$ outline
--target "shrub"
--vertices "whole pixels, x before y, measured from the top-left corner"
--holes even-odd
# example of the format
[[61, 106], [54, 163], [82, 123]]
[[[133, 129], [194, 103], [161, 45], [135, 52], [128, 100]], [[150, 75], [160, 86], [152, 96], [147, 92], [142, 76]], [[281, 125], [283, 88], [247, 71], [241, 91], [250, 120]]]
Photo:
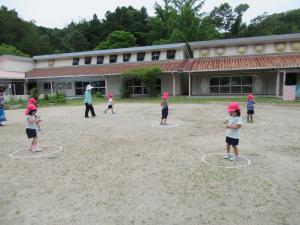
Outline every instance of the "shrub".
[[30, 91], [30, 95], [31, 97], [36, 99], [37, 101], [39, 98], [39, 96], [40, 94], [37, 88], [35, 87], [36, 88], [32, 88]]
[[122, 74], [121, 91], [121, 97], [126, 98], [130, 97], [130, 93], [129, 86], [132, 81], [132, 80], [137, 78], [142, 80], [144, 83], [148, 92], [149, 96], [155, 96], [158, 94], [156, 90], [156, 81], [161, 73], [161, 69], [158, 67], [151, 67], [147, 68], [144, 68], [134, 69]]

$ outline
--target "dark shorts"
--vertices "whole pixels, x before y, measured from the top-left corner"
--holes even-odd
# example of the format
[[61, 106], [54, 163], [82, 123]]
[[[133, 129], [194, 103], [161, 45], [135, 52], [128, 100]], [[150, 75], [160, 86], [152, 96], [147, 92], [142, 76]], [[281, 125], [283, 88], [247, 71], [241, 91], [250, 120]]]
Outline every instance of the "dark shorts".
[[108, 109], [112, 109], [114, 107], [112, 105], [108, 105]]
[[26, 132], [28, 139], [34, 138], [38, 136], [37, 135], [36, 129], [31, 129], [27, 128], [26, 131]]
[[247, 110], [247, 114], [249, 115], [253, 115], [254, 114], [254, 110]]
[[164, 108], [163, 110], [162, 108], [162, 119], [167, 119], [168, 115], [168, 108]]
[[226, 143], [233, 146], [239, 145], [239, 139], [237, 139], [229, 137], [226, 136]]

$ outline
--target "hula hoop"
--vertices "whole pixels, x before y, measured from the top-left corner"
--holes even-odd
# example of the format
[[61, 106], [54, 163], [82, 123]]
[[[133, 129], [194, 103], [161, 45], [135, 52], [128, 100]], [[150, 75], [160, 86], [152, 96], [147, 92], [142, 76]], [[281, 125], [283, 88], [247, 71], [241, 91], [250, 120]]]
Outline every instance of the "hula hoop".
[[245, 159], [247, 163], [243, 165], [231, 166], [221, 166], [211, 163], [207, 161], [206, 162], [206, 157], [212, 155], [224, 155], [224, 153], [210, 153], [212, 154], [207, 154], [202, 157], [201, 159], [205, 164], [214, 166], [215, 167], [220, 168], [233, 169], [246, 167], [251, 165], [251, 161], [247, 158], [245, 156], [239, 155], [239, 157]]
[[13, 158], [14, 159], [21, 159], [38, 158], [47, 157], [55, 154], [62, 151], [63, 147], [62, 146], [50, 145], [40, 145], [40, 147], [54, 147], [56, 150], [50, 153], [41, 154], [35, 155], [33, 155], [37, 153], [32, 152], [32, 155], [26, 156], [15, 156], [15, 154], [20, 152], [23, 151], [28, 151], [30, 150], [24, 149], [20, 149], [15, 151], [10, 154], [9, 153], [9, 157]]

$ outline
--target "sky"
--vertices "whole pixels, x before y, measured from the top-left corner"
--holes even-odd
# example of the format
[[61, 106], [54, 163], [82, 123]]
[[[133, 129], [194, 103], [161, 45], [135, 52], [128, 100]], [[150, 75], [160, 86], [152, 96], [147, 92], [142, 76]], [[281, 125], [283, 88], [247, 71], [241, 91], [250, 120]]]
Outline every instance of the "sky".
[[[0, 5], [4, 5], [10, 9], [15, 9], [21, 18], [28, 21], [35, 20], [37, 25], [52, 28], [56, 27], [59, 28], [63, 28], [73, 21], [77, 22], [83, 19], [90, 20], [95, 12], [99, 19], [102, 19], [107, 11], [114, 11], [117, 6], [127, 6], [131, 5], [135, 8], [139, 9], [144, 6], [146, 7], [149, 15], [154, 16], [154, 6], [155, 2], [162, 3], [162, 0], [104, 0], [82, 0], [78, 1], [72, 0], [0, 0]], [[300, 8], [300, 0], [246, 0], [242, 1], [238, 0], [206, 0], [205, 4], [203, 8], [203, 12], [210, 12], [215, 7], [225, 2], [229, 3], [230, 5], [234, 7], [239, 4], [246, 3], [250, 5], [250, 7], [244, 16], [244, 21], [249, 23], [251, 19], [266, 12], [269, 14], [287, 11], [293, 9]]]

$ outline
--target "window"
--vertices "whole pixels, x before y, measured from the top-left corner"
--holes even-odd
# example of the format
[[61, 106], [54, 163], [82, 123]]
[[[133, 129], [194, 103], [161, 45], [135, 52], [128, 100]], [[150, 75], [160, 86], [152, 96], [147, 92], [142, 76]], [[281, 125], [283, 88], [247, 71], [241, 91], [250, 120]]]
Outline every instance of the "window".
[[176, 54], [176, 50], [171, 50], [167, 51], [167, 59], [175, 59]]
[[85, 82], [79, 81], [81, 82], [75, 82], [75, 94], [78, 95], [84, 95], [85, 90], [87, 85], [91, 84], [89, 83], [91, 82]]
[[145, 57], [145, 53], [144, 52], [142, 53], [137, 53], [137, 61], [144, 61]]
[[115, 55], [111, 55], [110, 58], [110, 63], [116, 63], [117, 61], [117, 57], [119, 56]]
[[[129, 86], [130, 94], [133, 95], [147, 95], [148, 93], [147, 87], [141, 79], [134, 79]], [[161, 93], [161, 80], [159, 79], [158, 78], [156, 82], [156, 86], [155, 88], [157, 92], [157, 93]]]
[[51, 90], [51, 84], [49, 83], [44, 83], [44, 90]]
[[131, 58], [131, 54], [124, 54], [123, 57], [123, 62], [129, 62]]
[[80, 59], [81, 58], [73, 58], [73, 65], [79, 65]]
[[156, 61], [159, 60], [160, 56], [160, 52], [152, 52], [152, 61]]
[[104, 62], [104, 56], [97, 56], [97, 64], [103, 64]]
[[86, 88], [87, 85], [91, 85], [95, 88], [92, 89], [92, 94], [96, 94], [94, 93], [99, 92], [104, 95], [105, 95], [105, 82], [103, 79], [102, 81], [86, 82], [78, 81], [80, 82], [75, 82], [75, 91], [76, 95], [84, 95]]
[[85, 57], [85, 64], [91, 64], [92, 58], [93, 57]]
[[215, 94], [237, 94], [248, 93], [252, 92], [252, 77], [250, 76], [230, 76], [226, 77], [214, 77], [210, 78], [210, 93]]

